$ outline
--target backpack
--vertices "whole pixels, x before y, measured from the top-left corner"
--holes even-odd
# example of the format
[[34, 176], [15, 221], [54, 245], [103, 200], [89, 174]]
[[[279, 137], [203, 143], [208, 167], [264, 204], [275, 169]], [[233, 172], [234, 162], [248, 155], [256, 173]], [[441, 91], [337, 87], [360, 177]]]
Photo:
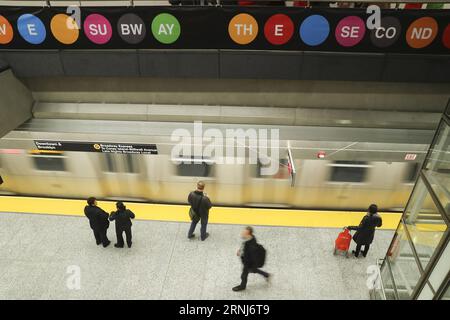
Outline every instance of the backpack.
[[197, 206], [197, 207], [195, 211], [192, 207], [192, 205], [189, 210], [189, 214], [191, 221], [197, 222], [200, 221], [201, 217], [199, 213], [199, 210], [203, 199], [203, 195], [201, 195], [200, 199]]
[[260, 268], [264, 266], [266, 257], [266, 251], [264, 247], [260, 244], [257, 243], [255, 246], [255, 251], [254, 256], [255, 262], [254, 260], [255, 266], [256, 268]]

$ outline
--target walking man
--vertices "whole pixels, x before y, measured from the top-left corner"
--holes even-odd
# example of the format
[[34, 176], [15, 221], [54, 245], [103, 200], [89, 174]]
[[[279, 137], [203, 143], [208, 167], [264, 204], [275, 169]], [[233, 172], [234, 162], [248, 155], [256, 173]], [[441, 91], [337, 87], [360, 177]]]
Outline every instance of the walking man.
[[262, 275], [269, 282], [270, 274], [264, 271], [259, 269], [264, 265], [266, 252], [264, 248], [258, 243], [253, 233], [253, 227], [248, 226], [241, 232], [241, 237], [243, 240], [243, 244], [236, 254], [241, 258], [243, 265], [243, 269], [241, 277], [241, 284], [231, 289], [236, 292], [241, 291], [246, 289], [247, 282], [249, 273], [256, 273]]

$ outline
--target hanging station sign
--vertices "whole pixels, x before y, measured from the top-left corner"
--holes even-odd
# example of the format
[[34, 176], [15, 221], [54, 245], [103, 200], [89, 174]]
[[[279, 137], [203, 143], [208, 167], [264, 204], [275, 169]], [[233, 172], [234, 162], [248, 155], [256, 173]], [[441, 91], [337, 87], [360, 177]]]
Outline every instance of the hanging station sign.
[[157, 146], [154, 144], [138, 144], [122, 143], [80, 142], [58, 141], [34, 141], [37, 148], [37, 150], [45, 152], [62, 152], [66, 151], [89, 152], [109, 153], [124, 154], [158, 154]]
[[129, 7], [102, 8], [94, 7], [72, 8], [0, 7], [0, 50], [9, 49], [191, 49], [291, 50], [296, 51], [378, 52], [450, 54], [450, 10], [382, 10], [375, 24], [372, 16], [362, 9], [273, 7], [177, 7]]

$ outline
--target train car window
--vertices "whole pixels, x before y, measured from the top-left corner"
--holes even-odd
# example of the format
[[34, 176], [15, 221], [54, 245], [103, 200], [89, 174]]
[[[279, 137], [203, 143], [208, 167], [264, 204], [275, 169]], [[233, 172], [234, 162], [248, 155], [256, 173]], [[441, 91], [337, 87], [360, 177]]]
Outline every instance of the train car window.
[[45, 171], [66, 171], [65, 158], [60, 156], [32, 156], [32, 160], [35, 168], [36, 170]]
[[364, 182], [366, 177], [368, 168], [369, 166], [367, 162], [363, 161], [336, 161], [329, 165], [333, 168], [332, 169], [330, 179], [329, 181], [336, 182]]
[[125, 168], [126, 172], [131, 173], [139, 173], [138, 166], [136, 166], [134, 156], [131, 154], [126, 154], [125, 157]]
[[405, 177], [404, 180], [407, 183], [411, 183], [415, 182], [416, 179], [420, 168], [420, 164], [418, 163], [408, 163], [408, 164]]
[[114, 156], [113, 154], [109, 153], [105, 153], [103, 154], [104, 160], [104, 167], [103, 171], [106, 172], [117, 172]]
[[210, 177], [212, 174], [212, 169], [213, 163], [212, 163], [206, 159], [206, 161], [199, 160], [190, 162], [183, 162], [177, 165], [177, 175], [179, 176], [194, 177]]
[[288, 160], [286, 159], [280, 159], [279, 163], [279, 167], [278, 172], [272, 175], [264, 175], [262, 174], [262, 170], [265, 166], [261, 163], [259, 159], [258, 158], [256, 177], [259, 178], [281, 179], [289, 179], [290, 177], [289, 171], [288, 168]]

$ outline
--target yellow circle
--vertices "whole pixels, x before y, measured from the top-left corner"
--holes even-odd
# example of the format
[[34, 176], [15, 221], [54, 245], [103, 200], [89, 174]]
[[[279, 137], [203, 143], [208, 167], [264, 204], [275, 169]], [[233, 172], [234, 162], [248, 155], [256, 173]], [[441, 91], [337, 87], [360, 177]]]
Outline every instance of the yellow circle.
[[101, 148], [99, 144], [94, 144], [94, 149], [98, 150], [102, 149]]
[[50, 27], [53, 34], [56, 39], [60, 42], [67, 45], [72, 44], [78, 39], [79, 35], [79, 27], [76, 22], [73, 18], [65, 14], [57, 14], [52, 18]]
[[233, 17], [229, 23], [228, 30], [230, 36], [233, 41], [239, 44], [243, 45], [251, 43], [257, 36], [258, 32], [258, 24], [255, 18], [250, 15], [245, 13], [241, 13]]

